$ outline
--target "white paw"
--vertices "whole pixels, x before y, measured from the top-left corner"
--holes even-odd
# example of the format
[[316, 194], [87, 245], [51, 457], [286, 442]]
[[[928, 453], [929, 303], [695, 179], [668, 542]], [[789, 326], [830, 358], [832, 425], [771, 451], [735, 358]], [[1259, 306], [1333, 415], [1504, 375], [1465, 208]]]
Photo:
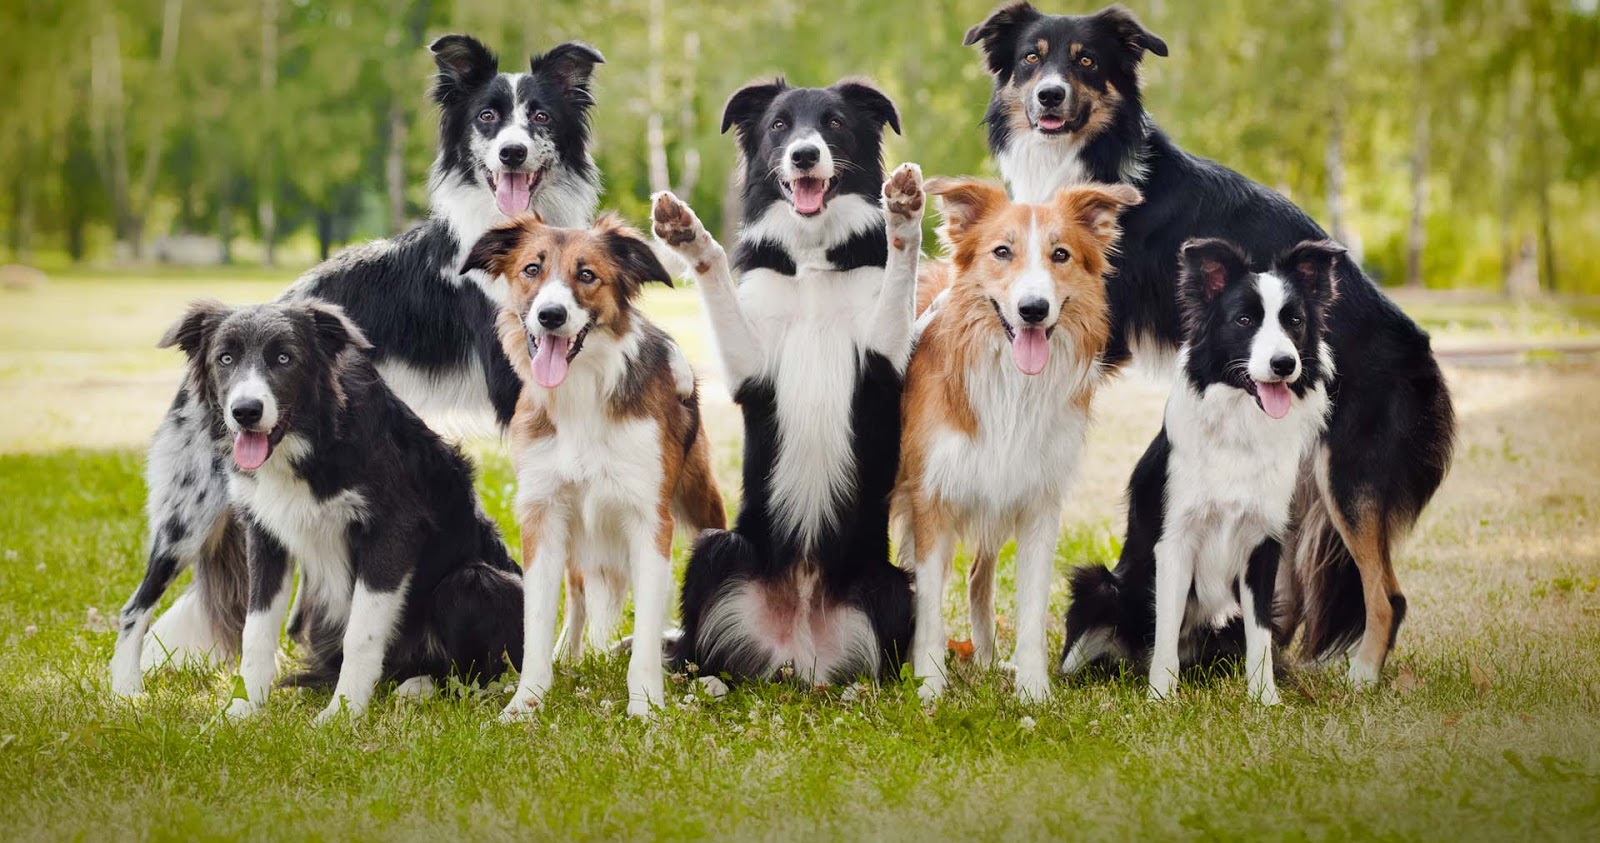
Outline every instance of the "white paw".
[[1252, 697], [1256, 703], [1265, 706], [1277, 706], [1281, 704], [1282, 700], [1275, 683], [1267, 683], [1262, 687], [1252, 688]]
[[1031, 671], [1025, 674], [1019, 670], [1015, 683], [1015, 689], [1018, 699], [1024, 703], [1042, 703], [1048, 699], [1050, 692], [1048, 678], [1041, 673], [1037, 674]]
[[319, 726], [325, 725], [346, 714], [352, 720], [360, 719], [365, 710], [365, 706], [354, 703], [347, 698], [336, 694], [326, 707], [313, 719], [313, 725]]
[[646, 698], [640, 697], [631, 698], [626, 709], [629, 717], [644, 719], [653, 717], [657, 708], [656, 704]]
[[1373, 687], [1379, 682], [1380, 672], [1377, 666], [1360, 659], [1352, 659], [1349, 666], [1348, 678], [1351, 684], [1357, 689], [1363, 690]]
[[224, 714], [227, 719], [236, 721], [249, 719], [257, 715], [263, 707], [243, 698], [233, 698], [224, 710]]
[[136, 699], [143, 696], [142, 681], [142, 676], [136, 672], [131, 675], [118, 675], [114, 671], [110, 685], [110, 690], [113, 697], [123, 699]]
[[1176, 670], [1164, 670], [1152, 671], [1149, 681], [1148, 692], [1148, 699], [1156, 701], [1175, 699], [1177, 683]]
[[924, 704], [931, 704], [937, 701], [944, 691], [946, 686], [946, 678], [937, 672], [924, 677], [917, 689], [919, 698]]
[[922, 172], [916, 163], [903, 163], [889, 176], [883, 187], [883, 199], [890, 236], [896, 240], [895, 248], [903, 248], [911, 241], [920, 243], [921, 223], [925, 201], [922, 185]]
[[436, 685], [430, 676], [420, 675], [407, 680], [398, 686], [394, 692], [396, 697], [405, 700], [416, 701], [427, 700], [436, 695], [437, 691]]
[[529, 689], [520, 686], [511, 700], [500, 713], [498, 720], [503, 723], [510, 723], [529, 719], [537, 713], [540, 707], [540, 696]]
[[702, 265], [710, 258], [710, 247], [715, 245], [701, 222], [689, 206], [669, 191], [662, 191], [653, 196], [652, 215], [652, 231], [659, 240], [694, 265], [697, 273], [706, 271]]
[[720, 699], [726, 696], [729, 689], [727, 685], [720, 677], [714, 676], [704, 676], [696, 679], [706, 694], [713, 699]]

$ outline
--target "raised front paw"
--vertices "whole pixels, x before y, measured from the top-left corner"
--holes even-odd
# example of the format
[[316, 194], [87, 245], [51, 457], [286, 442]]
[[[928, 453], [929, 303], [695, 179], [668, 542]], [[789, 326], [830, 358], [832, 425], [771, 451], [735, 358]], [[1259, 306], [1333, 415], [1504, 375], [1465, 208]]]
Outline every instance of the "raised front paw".
[[925, 201], [922, 186], [922, 173], [917, 163], [902, 163], [890, 176], [883, 186], [883, 200], [891, 235], [903, 239], [914, 231], [920, 235], [921, 222]]
[[707, 231], [689, 206], [669, 191], [663, 191], [654, 195], [652, 213], [653, 232], [658, 239], [687, 258], [697, 261], [703, 259], [703, 253], [712, 241]]

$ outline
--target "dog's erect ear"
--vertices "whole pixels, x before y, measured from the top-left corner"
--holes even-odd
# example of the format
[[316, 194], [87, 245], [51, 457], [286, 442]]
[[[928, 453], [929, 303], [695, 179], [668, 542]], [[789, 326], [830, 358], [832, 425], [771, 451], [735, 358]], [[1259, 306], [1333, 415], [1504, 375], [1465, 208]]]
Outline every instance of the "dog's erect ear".
[[1119, 219], [1124, 210], [1143, 201], [1143, 195], [1132, 185], [1120, 184], [1092, 184], [1061, 190], [1056, 197], [1056, 201], [1070, 217], [1086, 227], [1105, 249], [1113, 249], [1120, 234]]
[[1180, 296], [1186, 309], [1204, 309], [1230, 282], [1248, 273], [1248, 260], [1232, 243], [1219, 239], [1196, 239], [1185, 242], [1180, 251], [1182, 267]]
[[1284, 277], [1291, 278], [1298, 284], [1303, 296], [1320, 306], [1326, 306], [1337, 297], [1337, 275], [1335, 268], [1339, 257], [1347, 252], [1345, 247], [1331, 240], [1315, 241], [1305, 241], [1297, 245], [1278, 262], [1278, 270]]
[[496, 56], [480, 41], [466, 35], [453, 34], [440, 37], [429, 46], [439, 71], [436, 77], [433, 93], [435, 101], [441, 104], [453, 102], [488, 83], [497, 74], [498, 64]]
[[747, 130], [751, 122], [761, 117], [775, 98], [789, 87], [781, 76], [771, 82], [761, 82], [749, 84], [735, 92], [728, 101], [725, 107], [721, 124], [720, 132], [725, 134], [731, 127], [739, 126], [741, 135], [750, 134]]
[[204, 348], [211, 334], [224, 318], [232, 312], [231, 308], [219, 301], [212, 299], [204, 299], [191, 302], [184, 316], [169, 328], [157, 343], [157, 348], [168, 348], [176, 345], [187, 355], [192, 358]]
[[893, 129], [896, 134], [902, 134], [899, 117], [896, 109], [889, 97], [868, 81], [857, 79], [841, 80], [832, 89], [853, 107], [860, 110], [876, 123], [880, 131], [886, 125]]
[[925, 180], [923, 187], [926, 194], [936, 197], [941, 221], [940, 232], [947, 245], [951, 246], [977, 223], [1005, 206], [1009, 201], [1005, 190], [999, 185], [975, 179], [935, 177]]
[[622, 276], [630, 280], [628, 294], [630, 299], [643, 283], [656, 282], [673, 287], [672, 277], [659, 258], [650, 244], [640, 232], [625, 224], [620, 218], [607, 213], [595, 222], [594, 229], [604, 237], [607, 248], [615, 258]]
[[1017, 37], [1021, 28], [1038, 20], [1043, 16], [1028, 1], [1020, 0], [1001, 5], [992, 12], [988, 18], [968, 30], [963, 40], [964, 47], [981, 43], [988, 72], [997, 77], [1002, 84], [1010, 80], [1015, 66]]
[[571, 100], [583, 108], [594, 104], [589, 89], [595, 66], [605, 62], [603, 55], [595, 48], [583, 42], [573, 41], [557, 45], [542, 55], [532, 57], [529, 68], [534, 75], [545, 74], [556, 80]]
[[1148, 51], [1162, 57], [1168, 56], [1168, 48], [1166, 42], [1143, 26], [1130, 10], [1120, 5], [1111, 5], [1094, 15], [1095, 19], [1111, 27], [1118, 37], [1126, 46], [1132, 63], [1137, 64], [1143, 59], [1144, 53]]
[[313, 329], [313, 335], [317, 346], [327, 358], [334, 359], [347, 350], [366, 351], [373, 347], [362, 331], [346, 316], [342, 308], [328, 303], [316, 302], [303, 305]]
[[497, 225], [484, 234], [472, 247], [459, 271], [463, 274], [473, 270], [484, 271], [493, 278], [506, 274], [506, 263], [532, 229], [543, 224], [537, 215], [522, 214], [508, 222]]

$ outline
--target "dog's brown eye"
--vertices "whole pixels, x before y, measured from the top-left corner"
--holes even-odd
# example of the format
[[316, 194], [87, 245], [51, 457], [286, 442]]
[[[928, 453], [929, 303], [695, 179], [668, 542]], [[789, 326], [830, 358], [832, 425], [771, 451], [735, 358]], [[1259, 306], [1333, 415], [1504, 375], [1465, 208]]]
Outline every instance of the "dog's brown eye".
[[550, 119], [550, 115], [542, 109], [534, 112], [532, 119], [534, 123], [542, 125], [548, 123]]
[[1095, 59], [1086, 55], [1079, 58], [1078, 63], [1081, 67], [1088, 69], [1093, 69], [1096, 65]]
[[1243, 315], [1236, 318], [1236, 324], [1242, 327], [1250, 327], [1253, 323], [1253, 319], [1249, 316]]
[[842, 121], [836, 117], [829, 119], [828, 124], [829, 128], [836, 130], [842, 128]]
[[1296, 327], [1300, 326], [1304, 321], [1302, 317], [1297, 315], [1293, 316], [1290, 316], [1288, 320], [1289, 324]]
[[496, 111], [492, 109], [485, 109], [478, 115], [478, 119], [482, 122], [486, 123], [490, 123], [494, 122], [498, 119], [498, 115]]
[[226, 366], [232, 365], [234, 361], [233, 355], [228, 353], [224, 353], [219, 356], [218, 361], [221, 365]]
[[771, 131], [781, 131], [787, 127], [786, 121], [779, 119], [781, 120], [775, 120], [771, 125]]
[[1056, 263], [1066, 263], [1070, 258], [1069, 252], [1064, 248], [1056, 248], [1052, 254], [1052, 260]]
[[1012, 256], [1012, 251], [1008, 246], [1002, 245], [995, 247], [992, 251], [992, 255], [997, 259], [1004, 261], [1010, 260]]
[[585, 284], [594, 284], [598, 279], [595, 273], [591, 270], [587, 269], [582, 269], [578, 274], [579, 281]]
[[541, 268], [540, 263], [528, 263], [522, 270], [522, 274], [526, 277], [533, 278], [537, 276]]
[[1025, 62], [1031, 65], [1039, 63], [1041, 59], [1037, 52], [1030, 52], [1025, 57]]

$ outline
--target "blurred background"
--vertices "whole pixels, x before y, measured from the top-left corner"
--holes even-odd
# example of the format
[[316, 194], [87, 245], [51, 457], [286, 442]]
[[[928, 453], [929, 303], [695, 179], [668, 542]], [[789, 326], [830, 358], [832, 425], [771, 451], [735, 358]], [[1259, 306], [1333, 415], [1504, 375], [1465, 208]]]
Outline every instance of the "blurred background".
[[[171, 262], [303, 266], [351, 241], [395, 233], [424, 212], [436, 114], [424, 97], [432, 67], [425, 45], [442, 32], [472, 32], [500, 52], [502, 69], [520, 68], [529, 54], [564, 39], [587, 39], [608, 56], [597, 76], [596, 155], [608, 188], [603, 202], [639, 219], [649, 190], [671, 186], [717, 223], [731, 177], [731, 142], [717, 133], [724, 98], [745, 80], [784, 72], [796, 84], [826, 84], [845, 74], [869, 75], [887, 89], [903, 111], [905, 137], [889, 143], [889, 157], [919, 160], [928, 173], [992, 173], [978, 123], [991, 85], [961, 34], [990, 11], [991, 0], [709, 2], [705, 0], [397, 0], [8, 0], [0, 8], [0, 63], [7, 88], [0, 114], [0, 224], [9, 261], [43, 268]], [[1132, 9], [1171, 46], [1171, 56], [1145, 62], [1149, 108], [1179, 141], [1289, 195], [1356, 251], [1382, 284], [1515, 292], [1600, 293], [1600, 209], [1594, 201], [1600, 165], [1600, 26], [1595, 0], [1223, 0], [1212, 2], [1141, 1]], [[1100, 4], [1045, 2], [1046, 11], [1090, 12]]]

